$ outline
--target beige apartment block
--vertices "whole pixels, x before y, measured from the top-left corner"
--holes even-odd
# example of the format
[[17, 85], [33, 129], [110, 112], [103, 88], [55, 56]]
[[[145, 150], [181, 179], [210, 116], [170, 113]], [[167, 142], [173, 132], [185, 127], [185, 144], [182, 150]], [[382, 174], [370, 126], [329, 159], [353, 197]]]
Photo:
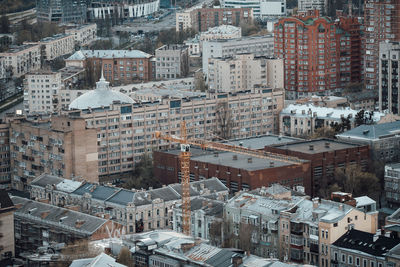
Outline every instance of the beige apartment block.
[[97, 38], [97, 24], [93, 23], [94, 24], [75, 25], [72, 27], [66, 29], [64, 33], [69, 34], [73, 36], [75, 41], [75, 44], [82, 46], [84, 46], [88, 45]]
[[54, 60], [54, 59], [71, 53], [74, 52], [75, 44], [75, 40], [73, 35], [65, 34], [60, 34], [49, 37], [42, 39], [39, 43], [44, 49], [43, 48], [44, 54], [42, 55], [44, 59], [45, 60]]
[[26, 190], [31, 180], [42, 173], [47, 173], [57, 175], [61, 175], [67, 178], [80, 177], [88, 181], [94, 182], [98, 182], [97, 151], [97, 138], [95, 129], [87, 129], [85, 120], [78, 118], [63, 116], [55, 116], [48, 120], [36, 120], [16, 119], [10, 122], [10, 151], [12, 171], [12, 188], [19, 190]]
[[241, 38], [242, 36], [241, 28], [239, 27], [234, 26], [230, 25], [221, 25], [208, 29], [207, 31], [200, 33], [200, 41], [206, 41], [220, 39], [228, 39]]
[[3, 189], [12, 189], [10, 188], [11, 182], [11, 177], [10, 172], [11, 168], [10, 161], [10, 156], [9, 135], [9, 129], [7, 124], [3, 122], [1, 123], [0, 124], [0, 190]]
[[36, 44], [23, 44], [25, 45], [11, 47], [7, 52], [0, 53], [0, 57], [4, 57], [4, 66], [6, 70], [10, 68], [12, 76], [17, 78], [22, 76], [31, 71], [39, 70], [41, 66], [41, 50], [40, 45]]
[[210, 58], [208, 68], [208, 81], [209, 89], [213, 91], [224, 92], [233, 92], [253, 89], [255, 85], [265, 85], [272, 88], [283, 88], [284, 83], [283, 76], [283, 59], [271, 59], [264, 57], [256, 57], [252, 54], [242, 54], [227, 58]]
[[0, 257], [0, 265], [2, 265], [2, 261], [8, 259], [15, 256], [15, 249], [14, 226], [14, 215], [15, 207], [8, 194], [5, 190], [0, 189], [0, 252], [1, 250]]

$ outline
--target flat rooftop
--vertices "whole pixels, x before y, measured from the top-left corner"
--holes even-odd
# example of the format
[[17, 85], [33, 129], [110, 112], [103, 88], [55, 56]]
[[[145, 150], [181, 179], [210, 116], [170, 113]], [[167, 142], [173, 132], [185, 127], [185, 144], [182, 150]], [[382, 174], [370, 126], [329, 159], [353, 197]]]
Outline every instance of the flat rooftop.
[[265, 146], [276, 145], [281, 144], [298, 141], [302, 140], [302, 139], [291, 137], [284, 136], [270, 135], [262, 135], [264, 136], [251, 137], [247, 138], [230, 140], [223, 143], [225, 143], [239, 146], [240, 145], [247, 148], [254, 149], [264, 149]]
[[[299, 152], [309, 154], [316, 154], [326, 152], [331, 152], [333, 151], [359, 147], [360, 145], [328, 139], [318, 139], [316, 140], [311, 140], [295, 142], [274, 146], [275, 147], [281, 149]], [[310, 148], [311, 144], [313, 147], [312, 151]], [[326, 144], [329, 143], [329, 146]]]

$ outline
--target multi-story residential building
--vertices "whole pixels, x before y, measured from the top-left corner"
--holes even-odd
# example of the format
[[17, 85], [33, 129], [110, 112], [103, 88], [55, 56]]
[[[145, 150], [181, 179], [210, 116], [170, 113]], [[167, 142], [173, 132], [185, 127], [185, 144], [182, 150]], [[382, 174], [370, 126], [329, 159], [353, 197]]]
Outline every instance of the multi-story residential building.
[[35, 201], [20, 197], [12, 196], [11, 199], [16, 208], [14, 215], [14, 220], [16, 251], [17, 255], [22, 252], [36, 252], [39, 247], [50, 245], [52, 243], [72, 243], [78, 240], [100, 240], [105, 238], [120, 237], [124, 232], [122, 226], [114, 221], [65, 208], [55, 206], [41, 202]]
[[[172, 228], [173, 211], [172, 210], [175, 205], [181, 203], [181, 184], [173, 184], [156, 189], [142, 190], [127, 190], [122, 188], [70, 180], [54, 176], [43, 174], [32, 181], [31, 185], [30, 194], [31, 198], [56, 206], [69, 207], [75, 207], [78, 211], [95, 215], [107, 217], [124, 226], [127, 233], [133, 233], [147, 231], [154, 229]], [[221, 201], [226, 200], [228, 193], [228, 189], [216, 178], [205, 180], [191, 183], [191, 198], [204, 197], [217, 199]]]
[[253, 90], [255, 85], [264, 85], [270, 88], [284, 88], [283, 60], [281, 59], [261, 57], [256, 57], [252, 54], [242, 54], [234, 56], [233, 58], [213, 58], [209, 59], [208, 72], [208, 89], [212, 91], [227, 92], [243, 91], [248, 90]]
[[309, 14], [280, 19], [275, 25], [275, 56], [285, 60], [285, 87], [287, 91], [287, 98], [292, 99], [296, 99], [299, 97], [310, 96], [319, 92], [328, 95], [332, 95], [338, 91], [342, 91], [343, 88], [350, 83], [361, 82], [361, 49], [360, 24], [356, 18], [349, 18], [341, 17], [339, 21], [333, 21], [326, 17], [321, 17], [317, 9]]
[[202, 66], [203, 72], [206, 76], [208, 73], [208, 69], [209, 59], [214, 58], [220, 58], [231, 57], [243, 53], [254, 54], [254, 56], [258, 56], [273, 57], [274, 51], [274, 39], [273, 35], [263, 35], [265, 36], [249, 37], [244, 37], [236, 39], [214, 40], [207, 41], [203, 42], [202, 53]]
[[[222, 235], [221, 228], [223, 220], [223, 214], [224, 202], [203, 197], [197, 197], [190, 200], [191, 207], [191, 219], [192, 223], [191, 232], [191, 236], [196, 237], [202, 238], [210, 240], [210, 237], [215, 238], [214, 242], [220, 245], [222, 244], [222, 236], [215, 237], [210, 235], [210, 231], [211, 227], [219, 227], [220, 232]], [[178, 204], [173, 209], [173, 214], [172, 229], [178, 232], [182, 232], [182, 204]], [[216, 229], [214, 230], [217, 232], [219, 231]]]
[[395, 121], [386, 123], [370, 125], [362, 125], [350, 130], [340, 134], [336, 136], [339, 140], [348, 141], [355, 143], [366, 145], [369, 145], [371, 152], [371, 156], [373, 160], [376, 160], [388, 162], [398, 162], [400, 159], [400, 121]]
[[74, 53], [72, 56], [65, 60], [67, 66], [74, 66], [84, 68], [88, 63], [92, 67], [93, 71], [98, 71], [100, 74], [102, 68], [105, 79], [115, 84], [137, 82], [142, 81], [146, 82], [152, 80], [152, 70], [151, 55], [138, 50], [81, 50]]
[[87, 46], [92, 42], [96, 40], [97, 36], [97, 24], [93, 23], [94, 24], [73, 25], [75, 26], [69, 27], [65, 30], [65, 33], [74, 36], [75, 44], [81, 46]]
[[176, 31], [184, 31], [192, 29], [197, 32], [202, 32], [206, 31], [210, 28], [222, 25], [227, 25], [240, 26], [241, 23], [251, 23], [253, 19], [253, 10], [247, 6], [244, 8], [203, 8], [200, 6], [195, 6], [195, 7], [176, 13]]
[[230, 25], [221, 25], [211, 28], [210, 28], [206, 31], [200, 33], [200, 38], [199, 36], [200, 41], [206, 41], [218, 39], [230, 39], [241, 38], [242, 36], [240, 27], [238, 27]]
[[326, 200], [315, 199], [311, 200], [304, 196], [300, 196], [289, 190], [276, 185], [269, 188], [262, 188], [249, 192], [241, 192], [227, 202], [225, 206], [225, 219], [230, 226], [237, 247], [240, 239], [236, 237], [241, 234], [240, 230], [242, 225], [250, 225], [251, 231], [245, 234], [251, 235], [251, 250], [256, 255], [267, 257], [278, 257], [301, 264], [309, 264], [330, 267], [330, 246], [347, 231], [349, 227], [374, 234], [378, 225], [378, 212], [374, 208], [375, 202], [367, 213], [349, 205]]
[[36, 5], [37, 13], [37, 19], [40, 21], [45, 21], [61, 23], [83, 23], [87, 21], [87, 5], [85, 0], [62, 0], [58, 1], [44, 0], [39, 0]]
[[364, 170], [368, 167], [370, 154], [368, 145], [360, 145], [339, 141], [327, 139], [317, 139], [313, 140], [292, 142], [279, 145], [265, 146], [266, 151], [297, 157], [311, 162], [311, 193], [305, 192], [312, 196], [328, 196], [326, 191], [328, 186], [332, 181], [335, 169], [338, 168], [346, 168], [346, 166], [353, 165], [357, 166]]
[[74, 51], [75, 45], [74, 36], [69, 34], [58, 34], [51, 37], [47, 37], [39, 41], [38, 43], [41, 47], [41, 58], [44, 60], [50, 61], [62, 56], [70, 54], [75, 51], [75, 49]]
[[[146, 17], [155, 13], [160, 10], [160, 0], [148, 0], [137, 2], [129, 0], [120, 0], [116, 1], [102, 0], [96, 0], [94, 1], [90, 1], [88, 7], [88, 18], [92, 21], [99, 19], [105, 19], [113, 16], [125, 19], [131, 19], [135, 18]], [[117, 13], [119, 15], [113, 15]]]
[[175, 44], [171, 45], [165, 45], [155, 50], [156, 66], [156, 79], [172, 79], [186, 77], [188, 73], [189, 69], [188, 54], [188, 47], [184, 45], [178, 45]]
[[274, 17], [286, 16], [287, 12], [286, 7], [286, 0], [258, 0], [254, 1], [242, 0], [236, 0], [232, 1], [223, 0], [221, 3], [222, 7], [229, 8], [252, 8], [254, 17], [263, 20], [270, 19]]
[[98, 171], [97, 134], [95, 129], [87, 129], [86, 124], [84, 119], [64, 116], [55, 116], [48, 120], [36, 120], [30, 121], [23, 118], [12, 120], [9, 125], [10, 158], [12, 169], [11, 173], [12, 177], [12, 188], [19, 190], [26, 190], [29, 183], [37, 176], [43, 173], [50, 173], [70, 178], [79, 176], [83, 179], [94, 182], [98, 182]]
[[323, 13], [326, 14], [327, 12], [328, 0], [299, 0], [298, 3], [298, 11], [301, 12], [305, 12], [314, 10], [318, 10]]
[[385, 166], [384, 185], [384, 187], [386, 199], [390, 208], [392, 208], [396, 209], [400, 208], [400, 163], [395, 163], [393, 164], [389, 164]]
[[[394, 114], [400, 115], [400, 101], [399, 84], [400, 42], [381, 42], [379, 45], [379, 84], [379, 111], [387, 111]], [[374, 75], [376, 75], [376, 66], [374, 66]], [[400, 28], [400, 21], [399, 26]]]
[[4, 57], [4, 67], [7, 71], [9, 69], [11, 73], [11, 76], [16, 77], [20, 77], [31, 71], [37, 70], [41, 68], [41, 48], [39, 44], [27, 44], [19, 46], [12, 46], [7, 52], [0, 53], [0, 57]]
[[9, 132], [8, 124], [4, 122], [0, 123], [0, 190], [3, 189], [10, 189], [11, 181], [11, 175], [10, 170], [11, 172], [10, 157]]
[[378, 100], [379, 99], [378, 92], [370, 90], [365, 90], [365, 91], [350, 93], [344, 95], [345, 98], [347, 98], [350, 109], [359, 110], [372, 111], [377, 110], [377, 106]]
[[400, 243], [400, 239], [396, 238], [392, 238], [362, 231], [351, 229], [344, 234], [331, 245], [331, 262], [330, 266], [334, 267], [345, 266], [364, 266], [368, 267], [370, 266], [379, 267], [390, 266], [385, 258], [386, 254], [390, 252], [394, 247]]
[[[355, 128], [355, 117], [359, 111], [348, 108], [328, 108], [305, 104], [299, 105], [295, 104], [291, 104], [281, 111], [279, 121], [280, 129], [279, 133], [283, 135], [296, 136], [311, 136], [317, 128], [328, 128], [335, 124], [339, 124], [342, 122], [342, 118], [350, 120], [350, 127]], [[385, 115], [385, 114], [378, 112], [374, 112], [372, 118], [373, 122], [379, 122]]]
[[365, 0], [364, 13], [364, 38], [365, 52], [364, 59], [365, 85], [366, 89], [375, 90], [377, 91], [379, 87], [379, 74], [378, 70], [380, 65], [379, 61], [380, 54], [379, 47], [380, 43], [386, 40], [395, 41], [400, 41], [400, 2], [396, 0], [379, 1], [373, 0]]
[[15, 207], [9, 196], [5, 190], [0, 189], [0, 246], [1, 250], [0, 259], [0, 265], [7, 265], [5, 261], [10, 259], [15, 256], [15, 246], [14, 227], [13, 229], [14, 221], [14, 213]]

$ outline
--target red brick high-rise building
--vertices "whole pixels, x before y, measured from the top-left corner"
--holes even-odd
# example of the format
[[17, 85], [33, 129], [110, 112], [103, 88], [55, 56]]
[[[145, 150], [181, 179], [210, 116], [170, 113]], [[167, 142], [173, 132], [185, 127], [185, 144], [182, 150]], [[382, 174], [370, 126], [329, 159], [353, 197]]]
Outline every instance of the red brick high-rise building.
[[361, 81], [361, 61], [362, 57], [360, 52], [362, 48], [360, 33], [360, 25], [357, 19], [344, 17], [335, 22], [326, 17], [320, 17], [318, 11], [312, 11], [307, 14], [294, 17], [284, 18], [280, 20], [275, 26], [275, 56], [284, 59], [285, 73], [285, 86], [288, 99], [294, 99], [302, 97], [310, 96], [317, 93], [322, 93], [326, 95], [332, 95], [335, 91], [340, 91], [347, 85], [351, 83], [356, 83]]
[[379, 43], [386, 40], [395, 41], [400, 41], [400, 0], [365, 0], [364, 15], [365, 28], [364, 32], [365, 52], [364, 59], [365, 65], [365, 85], [366, 89], [374, 90], [378, 90], [379, 50]]

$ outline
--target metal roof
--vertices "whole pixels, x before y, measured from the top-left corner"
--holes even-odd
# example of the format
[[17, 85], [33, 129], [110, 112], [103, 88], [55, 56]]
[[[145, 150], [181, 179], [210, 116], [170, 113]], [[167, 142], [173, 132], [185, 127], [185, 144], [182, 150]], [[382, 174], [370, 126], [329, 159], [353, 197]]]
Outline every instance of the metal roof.
[[347, 139], [352, 140], [350, 139], [369, 140], [376, 140], [383, 137], [392, 135], [400, 133], [400, 121], [396, 121], [394, 122], [384, 123], [380, 124], [368, 125], [362, 125], [350, 130], [343, 133], [337, 135], [338, 138], [343, 139]]

